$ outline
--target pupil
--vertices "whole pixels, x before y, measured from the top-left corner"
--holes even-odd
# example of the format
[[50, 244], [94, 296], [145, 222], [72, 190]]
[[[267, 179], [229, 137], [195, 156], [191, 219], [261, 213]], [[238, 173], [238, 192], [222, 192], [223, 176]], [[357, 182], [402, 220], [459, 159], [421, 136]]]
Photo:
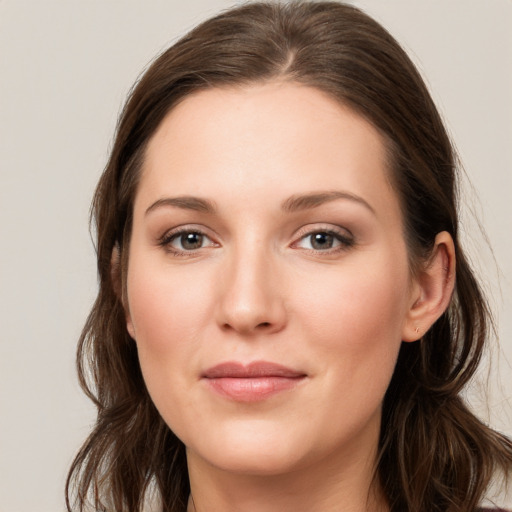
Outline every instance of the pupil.
[[332, 247], [333, 239], [332, 235], [325, 233], [317, 233], [312, 236], [312, 247], [315, 249], [323, 249]]
[[200, 248], [202, 244], [202, 235], [198, 233], [186, 233], [188, 234], [182, 235], [181, 239], [182, 245], [184, 249], [188, 249], [190, 250]]

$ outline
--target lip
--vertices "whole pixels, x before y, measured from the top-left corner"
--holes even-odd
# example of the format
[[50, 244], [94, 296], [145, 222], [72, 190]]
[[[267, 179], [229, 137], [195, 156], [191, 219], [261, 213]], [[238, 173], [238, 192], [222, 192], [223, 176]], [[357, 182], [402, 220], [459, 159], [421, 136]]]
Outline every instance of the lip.
[[201, 377], [213, 391], [225, 397], [235, 401], [246, 402], [262, 401], [282, 392], [295, 388], [307, 375], [303, 372], [275, 363], [263, 361], [256, 361], [247, 365], [237, 362], [225, 362], [210, 368], [203, 373]]

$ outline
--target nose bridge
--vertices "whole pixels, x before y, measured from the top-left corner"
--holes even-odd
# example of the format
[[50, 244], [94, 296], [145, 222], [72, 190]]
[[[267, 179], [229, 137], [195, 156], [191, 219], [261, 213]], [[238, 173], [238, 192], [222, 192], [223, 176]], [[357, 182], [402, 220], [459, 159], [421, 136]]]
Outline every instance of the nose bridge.
[[219, 323], [223, 328], [231, 329], [246, 334], [257, 331], [274, 332], [281, 329], [285, 320], [285, 313], [282, 292], [276, 279], [278, 274], [276, 256], [258, 237], [253, 236], [250, 240], [234, 245], [229, 252], [222, 274], [221, 295], [219, 303]]

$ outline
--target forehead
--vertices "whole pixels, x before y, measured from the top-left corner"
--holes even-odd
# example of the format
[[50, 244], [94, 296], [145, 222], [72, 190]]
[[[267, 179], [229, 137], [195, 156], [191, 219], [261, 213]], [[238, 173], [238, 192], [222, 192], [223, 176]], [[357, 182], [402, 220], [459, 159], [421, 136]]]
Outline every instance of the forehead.
[[147, 147], [140, 186], [140, 195], [158, 199], [159, 194], [221, 196], [225, 193], [232, 197], [250, 192], [281, 196], [340, 187], [354, 193], [365, 195], [377, 202], [397, 201], [388, 179], [386, 145], [376, 128], [351, 109], [315, 88], [292, 83], [284, 82], [233, 88], [213, 88], [193, 94], [174, 107], [162, 122]]

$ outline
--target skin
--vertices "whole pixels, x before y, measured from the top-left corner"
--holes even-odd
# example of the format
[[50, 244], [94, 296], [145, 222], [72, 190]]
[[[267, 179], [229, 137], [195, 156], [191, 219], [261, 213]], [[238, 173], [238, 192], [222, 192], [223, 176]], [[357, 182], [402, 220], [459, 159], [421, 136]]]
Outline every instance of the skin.
[[[371, 485], [377, 450], [382, 404], [402, 341], [416, 341], [446, 308], [453, 288], [453, 246], [447, 233], [438, 234], [432, 258], [420, 273], [411, 276], [398, 198], [390, 182], [383, 139], [371, 124], [318, 90], [291, 83], [271, 83], [240, 88], [211, 89], [189, 96], [169, 113], [149, 143], [135, 202], [127, 278], [127, 329], [137, 344], [143, 374], [152, 399], [167, 424], [186, 445], [192, 493], [188, 511], [228, 512], [337, 511], [389, 510], [377, 487]], [[278, 363], [306, 375], [296, 386], [262, 400], [242, 402], [219, 395], [201, 377], [208, 368], [228, 360], [246, 363], [263, 360]], [[185, 230], [196, 244], [192, 247], [176, 229]], [[310, 201], [295, 201], [305, 194]]]

